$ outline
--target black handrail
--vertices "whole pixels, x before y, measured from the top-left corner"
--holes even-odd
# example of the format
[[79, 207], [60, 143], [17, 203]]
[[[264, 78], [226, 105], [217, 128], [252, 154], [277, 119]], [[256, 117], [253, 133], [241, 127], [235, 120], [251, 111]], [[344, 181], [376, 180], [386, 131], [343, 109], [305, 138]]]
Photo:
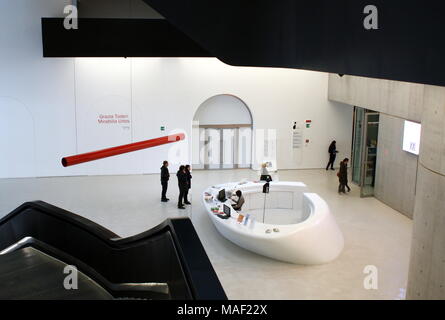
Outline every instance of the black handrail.
[[128, 238], [122, 238], [99, 225], [83, 217], [41, 201], [25, 203], [0, 220], [0, 252], [27, 237], [33, 239], [21, 245], [35, 247], [66, 263], [74, 265], [81, 271], [101, 285], [115, 297], [129, 297], [161, 299], [166, 298], [165, 294], [141, 290], [129, 291], [127, 283], [167, 283], [169, 291], [169, 299], [227, 299], [223, 289], [189, 218], [169, 219], [150, 230]]

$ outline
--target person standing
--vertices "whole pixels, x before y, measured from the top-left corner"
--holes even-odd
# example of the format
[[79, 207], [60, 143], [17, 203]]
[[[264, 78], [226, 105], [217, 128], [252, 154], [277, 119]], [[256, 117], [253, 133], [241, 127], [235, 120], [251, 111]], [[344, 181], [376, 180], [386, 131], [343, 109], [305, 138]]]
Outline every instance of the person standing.
[[341, 162], [340, 163], [340, 169], [338, 173], [339, 183], [338, 192], [339, 194], [343, 193], [347, 193], [345, 191], [345, 186], [348, 190], [348, 192], [352, 191], [348, 185], [348, 171], [347, 173], [349, 159], [347, 158], [346, 158]]
[[185, 167], [185, 171], [187, 180], [187, 188], [185, 192], [184, 199], [184, 203], [188, 205], [192, 204], [188, 201], [188, 195], [189, 191], [191, 188], [191, 181], [192, 177], [191, 172], [191, 167], [190, 165], [186, 165]]
[[176, 175], [177, 175], [179, 191], [178, 208], [181, 209], [185, 209], [183, 202], [187, 189], [188, 191], [187, 175], [185, 171], [185, 166], [181, 165]]
[[334, 163], [336, 159], [336, 156], [338, 152], [336, 148], [336, 140], [332, 141], [330, 145], [328, 150], [329, 156], [329, 161], [327, 165], [326, 170], [328, 170], [330, 166], [332, 171], [333, 169], [334, 171]]
[[166, 197], [166, 193], [168, 188], [168, 183], [170, 176], [168, 168], [169, 164], [168, 161], [163, 161], [163, 164], [161, 168], [160, 167], [161, 173], [161, 184], [162, 188], [161, 199], [162, 202], [167, 202], [170, 200]]
[[269, 182], [273, 180], [272, 179], [267, 169], [267, 163], [263, 163], [261, 166], [261, 172], [260, 181], [265, 181]]

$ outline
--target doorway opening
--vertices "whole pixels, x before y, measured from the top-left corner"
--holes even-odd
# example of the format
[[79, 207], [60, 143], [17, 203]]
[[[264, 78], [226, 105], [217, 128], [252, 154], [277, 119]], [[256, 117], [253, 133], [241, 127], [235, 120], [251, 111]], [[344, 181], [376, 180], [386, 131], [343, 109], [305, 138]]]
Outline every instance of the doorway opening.
[[248, 107], [242, 100], [235, 96], [226, 94], [221, 94], [210, 98], [200, 105], [194, 116], [192, 129], [193, 167], [196, 169], [226, 169], [251, 168], [252, 164], [252, 131], [253, 121], [251, 113]]
[[380, 114], [377, 112], [358, 107], [354, 107], [354, 125], [352, 155], [352, 182], [361, 187], [361, 197], [370, 197], [374, 196], [374, 188], [377, 164], [378, 135]]

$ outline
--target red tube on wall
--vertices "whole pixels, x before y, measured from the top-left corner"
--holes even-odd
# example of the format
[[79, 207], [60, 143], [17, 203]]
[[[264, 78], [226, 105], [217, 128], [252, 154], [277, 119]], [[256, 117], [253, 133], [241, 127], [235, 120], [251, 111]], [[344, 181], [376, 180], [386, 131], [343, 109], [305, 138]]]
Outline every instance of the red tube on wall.
[[176, 142], [186, 139], [184, 133], [180, 133], [176, 134], [157, 138], [139, 142], [123, 145], [109, 148], [76, 155], [65, 157], [61, 160], [63, 166], [66, 167], [82, 163], [96, 160], [131, 152], [153, 147]]

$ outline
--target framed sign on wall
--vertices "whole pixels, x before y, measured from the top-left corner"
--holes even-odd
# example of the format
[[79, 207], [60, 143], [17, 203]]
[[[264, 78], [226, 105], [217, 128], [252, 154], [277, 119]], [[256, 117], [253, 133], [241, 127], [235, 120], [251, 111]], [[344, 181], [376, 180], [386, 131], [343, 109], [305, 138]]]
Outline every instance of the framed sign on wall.
[[404, 127], [403, 146], [403, 150], [410, 153], [417, 155], [419, 155], [420, 148], [421, 128], [421, 124], [409, 121], [405, 121]]

